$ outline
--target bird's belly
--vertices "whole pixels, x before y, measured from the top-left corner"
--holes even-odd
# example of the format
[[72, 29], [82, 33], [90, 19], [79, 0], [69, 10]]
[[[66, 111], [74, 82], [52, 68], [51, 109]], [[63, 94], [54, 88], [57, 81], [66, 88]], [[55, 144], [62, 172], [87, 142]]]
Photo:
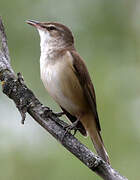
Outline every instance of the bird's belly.
[[57, 64], [55, 65], [51, 65], [44, 69], [44, 71], [42, 68], [41, 76], [43, 83], [45, 87], [49, 93], [59, 105], [65, 109], [70, 113], [73, 115], [77, 115], [81, 113], [85, 108], [86, 104], [87, 105], [85, 100], [84, 97], [82, 89], [78, 80], [75, 74], [72, 69], [66, 66], [62, 67], [61, 65]]

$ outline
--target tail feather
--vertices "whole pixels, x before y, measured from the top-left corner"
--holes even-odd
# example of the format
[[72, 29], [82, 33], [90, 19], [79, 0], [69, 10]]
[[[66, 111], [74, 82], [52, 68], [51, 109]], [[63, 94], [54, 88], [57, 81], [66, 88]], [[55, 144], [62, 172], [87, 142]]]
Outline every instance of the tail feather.
[[[100, 132], [96, 132], [97, 134], [98, 135], [93, 134], [95, 135], [90, 134], [91, 139], [93, 143], [98, 155], [106, 162], [109, 164], [110, 164], [109, 159], [109, 157], [106, 150], [103, 142], [101, 137]], [[98, 137], [95, 137], [96, 136]]]
[[92, 114], [87, 114], [89, 115], [84, 116], [81, 120], [82, 123], [87, 131], [88, 131], [89, 135], [90, 136], [96, 150], [98, 155], [106, 162], [109, 164], [110, 164], [109, 162], [109, 158], [106, 150], [104, 146], [104, 145], [100, 132], [97, 127]]

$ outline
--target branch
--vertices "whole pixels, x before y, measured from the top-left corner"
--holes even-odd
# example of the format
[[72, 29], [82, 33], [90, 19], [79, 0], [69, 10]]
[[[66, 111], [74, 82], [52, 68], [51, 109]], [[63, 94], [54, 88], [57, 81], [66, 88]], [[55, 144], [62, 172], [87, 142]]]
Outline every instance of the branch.
[[105, 162], [99, 157], [97, 156], [84, 145], [77, 140], [71, 133], [66, 133], [65, 128], [64, 128], [67, 124], [58, 118], [56, 114], [51, 111], [48, 107], [44, 107], [29, 88], [25, 85], [24, 81], [20, 73], [19, 72], [17, 78], [11, 66], [10, 62], [9, 49], [8, 51], [7, 39], [5, 33], [4, 28], [1, 17], [0, 18], [0, 35], [1, 40], [0, 59], [0, 80], [2, 83], [2, 89], [4, 94], [5, 94], [14, 101], [16, 105], [22, 116], [22, 123], [24, 123], [25, 117], [26, 112], [28, 112], [33, 118], [36, 121], [54, 137], [69, 151], [81, 161], [90, 169], [93, 171], [105, 180], [126, 180], [128, 179], [122, 176], [115, 170], [109, 165]]

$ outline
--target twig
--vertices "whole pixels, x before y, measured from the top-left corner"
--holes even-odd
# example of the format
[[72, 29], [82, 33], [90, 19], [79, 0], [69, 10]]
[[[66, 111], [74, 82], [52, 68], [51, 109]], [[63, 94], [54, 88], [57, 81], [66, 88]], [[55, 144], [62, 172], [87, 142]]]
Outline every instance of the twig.
[[7, 44], [7, 39], [6, 34], [4, 29], [4, 25], [3, 25], [1, 17], [0, 18], [0, 24], [1, 30], [0, 30], [1, 44], [1, 49], [4, 55], [8, 62], [9, 61], [10, 62], [9, 50]]
[[22, 123], [24, 123], [25, 117], [26, 112], [28, 112], [33, 118], [36, 121], [44, 128], [53, 136], [69, 151], [85, 164], [88, 167], [93, 171], [100, 176], [105, 180], [126, 180], [128, 179], [122, 176], [115, 170], [109, 165], [103, 161], [100, 157], [97, 156], [81, 143], [71, 134], [66, 132], [64, 128], [65, 125], [66, 127], [66, 123], [59, 119], [56, 114], [51, 111], [48, 107], [44, 107], [40, 102], [35, 96], [31, 90], [26, 86], [22, 77], [21, 74], [18, 74], [18, 77], [16, 77], [12, 68], [11, 69], [10, 60], [8, 46], [3, 24], [1, 17], [0, 20], [0, 31], [1, 39], [0, 62], [0, 80], [2, 83], [2, 89], [5, 94], [14, 101], [16, 105], [22, 116]]

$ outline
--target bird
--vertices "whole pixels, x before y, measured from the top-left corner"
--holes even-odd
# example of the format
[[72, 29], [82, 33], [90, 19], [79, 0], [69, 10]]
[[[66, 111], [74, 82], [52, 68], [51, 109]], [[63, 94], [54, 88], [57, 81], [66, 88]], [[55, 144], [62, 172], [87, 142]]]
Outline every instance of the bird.
[[41, 53], [40, 58], [40, 71], [41, 79], [46, 89], [50, 95], [61, 108], [68, 118], [72, 123], [71, 127], [73, 128], [76, 127], [80, 131], [82, 135], [87, 136], [88, 133], [90, 136], [97, 153], [103, 160], [109, 164], [109, 157], [105, 148], [103, 140], [101, 136], [101, 128], [98, 115], [97, 108], [95, 92], [94, 87], [87, 68], [83, 59], [78, 53], [75, 48], [74, 43], [74, 38], [72, 33], [70, 29], [66, 26], [60, 23], [56, 22], [43, 22], [31, 20], [27, 20], [26, 23], [33, 26], [38, 30], [40, 37], [40, 49]]

